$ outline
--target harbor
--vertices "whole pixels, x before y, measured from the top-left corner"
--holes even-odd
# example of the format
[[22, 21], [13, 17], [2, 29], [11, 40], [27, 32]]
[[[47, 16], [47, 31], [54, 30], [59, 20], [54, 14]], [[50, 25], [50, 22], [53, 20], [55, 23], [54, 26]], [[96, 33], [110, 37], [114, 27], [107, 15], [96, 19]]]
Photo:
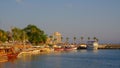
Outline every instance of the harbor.
[[18, 45], [11, 45], [13, 46], [7, 45], [9, 46], [6, 45], [2, 46], [4, 45], [0, 46], [0, 62], [8, 62], [15, 59], [16, 61], [16, 59], [24, 57], [24, 55], [31, 55], [31, 56], [43, 54], [55, 53], [58, 52], [58, 53], [61, 52], [69, 52], [74, 51], [72, 52], [82, 50], [89, 50], [87, 51], [92, 50], [94, 51], [95, 49], [97, 51], [98, 49], [98, 51], [102, 49], [108, 50], [109, 49], [120, 49], [120, 45], [97, 45], [97, 48], [96, 46], [94, 47], [95, 46], [91, 44], [93, 43], [89, 43], [89, 45], [87, 44], [85, 45], [84, 43], [84, 47], [80, 45], [58, 45], [60, 46], [56, 45], [53, 45], [53, 47], [51, 47], [47, 45], [43, 45], [42, 47], [40, 46], [24, 45], [25, 46], [21, 45], [16, 44]]
[[119, 28], [120, 22], [120, 0], [0, 0], [0, 68], [120, 68], [120, 26]]
[[[98, 68], [114, 68], [112, 67], [119, 68], [120, 66], [120, 64], [116, 64], [119, 63], [120, 57], [119, 59], [120, 53], [119, 55], [120, 49], [120, 45], [118, 44], [100, 44], [98, 40], [98, 38], [94, 37], [93, 39], [89, 39], [85, 42], [83, 42], [83, 37], [81, 37], [81, 41], [78, 43], [76, 43], [76, 37], [73, 37], [73, 42], [71, 43], [70, 44], [68, 36], [63, 42], [63, 39], [62, 34], [58, 32], [55, 32], [50, 36], [46, 38], [46, 42], [44, 43], [43, 43], [44, 41], [40, 42], [42, 43], [37, 43], [37, 41], [33, 42], [28, 42], [28, 38], [27, 40], [25, 37], [24, 31], [23, 33], [22, 40], [20, 41], [14, 40], [14, 38], [13, 36], [9, 37], [12, 39], [10, 39], [5, 42], [0, 43], [0, 68], [27, 68], [25, 67], [32, 68], [80, 68], [78, 67], [85, 68], [93, 68], [94, 66], [98, 66]], [[37, 39], [33, 37], [32, 39], [36, 40]], [[114, 58], [113, 56], [114, 54]]]

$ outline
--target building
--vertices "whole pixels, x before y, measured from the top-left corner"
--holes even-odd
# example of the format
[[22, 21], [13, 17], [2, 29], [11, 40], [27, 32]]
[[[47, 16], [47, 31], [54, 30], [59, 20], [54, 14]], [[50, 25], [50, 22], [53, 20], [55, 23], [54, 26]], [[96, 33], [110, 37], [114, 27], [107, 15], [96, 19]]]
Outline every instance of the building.
[[57, 32], [54, 32], [53, 34], [53, 38], [54, 44], [62, 43], [61, 42], [61, 37], [62, 37], [61, 33]]

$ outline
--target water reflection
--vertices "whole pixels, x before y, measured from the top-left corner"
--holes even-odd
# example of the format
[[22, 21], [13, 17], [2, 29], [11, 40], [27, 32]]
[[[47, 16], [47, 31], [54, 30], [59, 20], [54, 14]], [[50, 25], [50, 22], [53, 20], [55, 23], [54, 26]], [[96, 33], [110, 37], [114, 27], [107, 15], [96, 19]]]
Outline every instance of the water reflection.
[[0, 62], [0, 68], [4, 68], [4, 63]]
[[93, 53], [98, 53], [98, 50], [93, 50]]
[[21, 57], [19, 57], [19, 61], [20, 60], [24, 62], [31, 61], [31, 57], [32, 59], [31, 55], [25, 55]]
[[59, 52], [51, 53], [47, 54], [31, 55], [23, 55], [23, 56], [18, 58], [13, 61], [6, 62], [2, 63], [0, 63], [0, 68], [95, 68], [93, 67], [102, 68], [113, 68], [112, 66], [116, 67], [114, 68], [119, 68], [120, 64], [119, 65], [120, 61], [119, 62], [120, 58], [120, 53], [119, 55], [120, 50], [112, 50], [114, 51], [110, 50], [77, 50], [79, 51], [75, 51]]
[[87, 50], [87, 52], [98, 53], [99, 50]]
[[78, 50], [82, 53], [86, 53], [88, 51], [85, 49], [81, 50]]
[[9, 62], [15, 63], [18, 58], [16, 57], [12, 57], [14, 58], [9, 58], [8, 61]]
[[100, 50], [92, 50], [80, 49], [82, 50], [78, 50], [78, 51], [83, 53], [87, 52], [91, 52], [96, 53]]

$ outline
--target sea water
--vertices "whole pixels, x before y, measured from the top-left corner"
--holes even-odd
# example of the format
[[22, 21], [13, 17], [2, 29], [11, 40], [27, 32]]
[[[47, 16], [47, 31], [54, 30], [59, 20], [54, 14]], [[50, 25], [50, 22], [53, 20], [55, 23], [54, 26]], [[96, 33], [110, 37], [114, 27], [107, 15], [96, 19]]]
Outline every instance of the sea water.
[[77, 50], [73, 51], [61, 52], [55, 52], [47, 54], [30, 55], [24, 55], [21, 57], [14, 60], [13, 60], [6, 62], [0, 63], [0, 68], [120, 68], [120, 49], [114, 50], [113, 49], [111, 50], [107, 49], [109, 50], [102, 49], [104, 50]]

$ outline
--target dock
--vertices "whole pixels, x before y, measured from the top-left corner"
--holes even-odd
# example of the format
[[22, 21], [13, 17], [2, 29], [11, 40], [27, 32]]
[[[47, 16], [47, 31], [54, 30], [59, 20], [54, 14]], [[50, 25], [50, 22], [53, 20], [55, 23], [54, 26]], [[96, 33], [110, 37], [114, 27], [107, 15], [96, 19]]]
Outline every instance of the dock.
[[120, 44], [108, 44], [104, 45], [101, 45], [97, 48], [100, 49], [120, 49]]

